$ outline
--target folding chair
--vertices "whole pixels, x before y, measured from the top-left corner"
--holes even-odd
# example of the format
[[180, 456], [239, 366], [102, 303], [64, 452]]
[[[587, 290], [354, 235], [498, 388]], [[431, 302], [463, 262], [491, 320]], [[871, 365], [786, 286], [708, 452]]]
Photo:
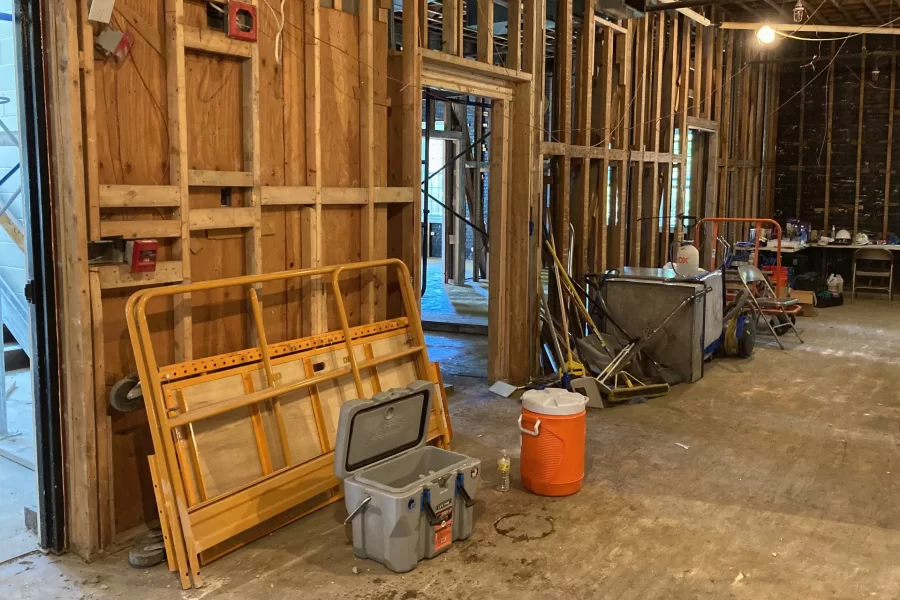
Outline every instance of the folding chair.
[[[851, 293], [851, 302], [855, 299], [856, 289], [887, 291], [889, 304], [891, 302], [892, 296], [893, 264], [893, 255], [891, 251], [883, 248], [862, 248], [855, 251], [853, 261], [853, 269]], [[887, 263], [888, 269], [877, 269], [871, 266], [858, 269], [857, 264], [860, 260], [869, 262]], [[857, 275], [870, 278], [869, 285], [856, 285]], [[871, 279], [876, 278], [887, 279], [886, 285], [874, 285]]]
[[[784, 316], [784, 323], [778, 327], [788, 326], [793, 330], [802, 344], [803, 340], [790, 317], [800, 311], [798, 306], [789, 313], [786, 309], [790, 307], [795, 307], [798, 303], [798, 299], [787, 297], [777, 297], [764, 273], [756, 267], [749, 265], [743, 265], [738, 268], [738, 272], [743, 285], [748, 292], [750, 301], [757, 321], [761, 315], [780, 315]], [[769, 319], [764, 318], [766, 324], [778, 343], [781, 349], [785, 349]]]

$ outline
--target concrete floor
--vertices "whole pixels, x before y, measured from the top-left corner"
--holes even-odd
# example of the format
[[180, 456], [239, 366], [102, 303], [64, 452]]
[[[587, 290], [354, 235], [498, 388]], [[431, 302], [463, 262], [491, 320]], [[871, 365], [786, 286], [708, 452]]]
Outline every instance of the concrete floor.
[[36, 482], [34, 470], [34, 422], [31, 387], [31, 375], [28, 369], [6, 372], [5, 381], [7, 392], [7, 435], [0, 435], [0, 563], [33, 551], [37, 546], [36, 537], [27, 530], [25, 525], [24, 508], [36, 506]]
[[386, 600], [456, 598], [762, 599], [893, 598], [900, 596], [900, 465], [897, 457], [900, 423], [900, 306], [868, 301], [821, 311], [818, 318], [800, 320], [807, 344], [800, 346], [786, 337], [787, 352], [763, 341], [752, 359], [714, 361], [700, 383], [676, 386], [668, 397], [589, 413], [585, 489], [570, 498], [543, 498], [522, 491], [514, 458], [512, 491], [497, 493], [495, 460], [503, 447], [518, 457], [517, 402], [489, 395], [482, 381], [457, 378], [452, 407], [456, 450], [482, 458], [485, 464], [475, 534], [409, 574], [394, 575], [376, 563], [354, 559], [342, 521], [345, 512], [340, 505], [318, 512], [204, 568], [206, 587], [182, 593], [165, 567], [133, 571], [122, 553], [86, 566], [74, 558], [34, 556], [0, 566], [0, 599], [72, 598], [146, 600], [217, 598], [242, 599], [305, 598]]
[[477, 282], [472, 282], [473, 261], [467, 261], [466, 268], [467, 281], [465, 285], [444, 285], [443, 280], [443, 263], [441, 258], [429, 258], [426, 272], [426, 294], [422, 297], [421, 308], [423, 324], [426, 330], [431, 329], [430, 324], [437, 326], [450, 324], [480, 328], [486, 333], [488, 314], [488, 282], [484, 280]]

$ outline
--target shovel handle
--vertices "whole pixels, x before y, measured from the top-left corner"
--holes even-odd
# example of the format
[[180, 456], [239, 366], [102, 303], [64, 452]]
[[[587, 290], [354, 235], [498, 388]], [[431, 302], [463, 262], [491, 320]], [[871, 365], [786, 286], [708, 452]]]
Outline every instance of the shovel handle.
[[535, 437], [539, 436], [539, 429], [541, 422], [540, 418], [537, 420], [534, 426], [533, 430], [523, 428], [522, 423], [522, 415], [520, 415], [518, 419], [518, 426], [521, 432], [528, 435]]

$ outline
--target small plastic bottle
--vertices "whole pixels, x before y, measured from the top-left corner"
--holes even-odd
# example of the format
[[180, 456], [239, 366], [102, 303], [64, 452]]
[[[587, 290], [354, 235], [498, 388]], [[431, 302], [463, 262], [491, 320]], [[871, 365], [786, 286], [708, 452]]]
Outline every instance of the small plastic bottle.
[[507, 492], [510, 488], [510, 466], [511, 462], [506, 450], [504, 449], [501, 456], [498, 460], [498, 469], [500, 473], [500, 482], [498, 490], [502, 492]]

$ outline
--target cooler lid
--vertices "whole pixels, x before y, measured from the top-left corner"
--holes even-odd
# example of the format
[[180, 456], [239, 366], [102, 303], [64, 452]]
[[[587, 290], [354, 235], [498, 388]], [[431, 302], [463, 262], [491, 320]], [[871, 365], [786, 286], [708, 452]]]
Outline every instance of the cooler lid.
[[407, 388], [401, 388], [375, 394], [371, 399], [346, 401], [341, 407], [338, 426], [334, 462], [334, 472], [338, 478], [343, 479], [364, 468], [424, 445], [427, 437], [434, 387], [430, 382], [416, 381]]
[[583, 395], [561, 389], [554, 388], [541, 390], [529, 390], [522, 395], [522, 408], [534, 413], [555, 416], [575, 415], [584, 411], [588, 399]]

